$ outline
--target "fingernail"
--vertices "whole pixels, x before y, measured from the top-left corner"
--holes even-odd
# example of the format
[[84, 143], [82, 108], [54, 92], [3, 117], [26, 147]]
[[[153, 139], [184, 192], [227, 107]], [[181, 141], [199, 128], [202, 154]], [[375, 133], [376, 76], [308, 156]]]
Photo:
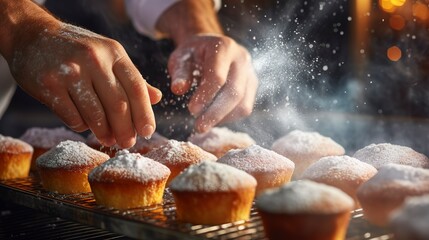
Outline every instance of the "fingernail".
[[146, 124], [143, 128], [141, 133], [142, 135], [142, 137], [147, 138], [147, 139], [151, 137], [154, 132], [154, 130], [155, 130], [153, 126], [149, 124]]

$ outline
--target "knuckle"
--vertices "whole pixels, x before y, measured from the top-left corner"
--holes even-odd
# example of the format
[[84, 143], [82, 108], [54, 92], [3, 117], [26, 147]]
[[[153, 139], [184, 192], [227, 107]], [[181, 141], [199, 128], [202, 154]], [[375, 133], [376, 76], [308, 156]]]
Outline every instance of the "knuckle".
[[128, 109], [128, 104], [127, 102], [123, 100], [119, 100], [112, 104], [110, 108], [113, 114], [121, 114], [125, 113]]

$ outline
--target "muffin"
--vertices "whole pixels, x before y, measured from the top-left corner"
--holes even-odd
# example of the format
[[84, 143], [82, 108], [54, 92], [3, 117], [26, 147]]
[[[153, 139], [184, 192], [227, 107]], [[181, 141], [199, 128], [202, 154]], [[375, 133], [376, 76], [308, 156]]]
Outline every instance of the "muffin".
[[351, 212], [354, 206], [353, 199], [339, 189], [327, 185], [306, 180], [290, 182], [277, 189], [271, 189], [264, 192], [256, 198], [256, 207], [261, 217], [266, 235], [271, 240], [281, 239], [302, 240], [306, 239], [310, 240], [321, 240], [344, 239], [346, 234]]
[[402, 207], [393, 212], [389, 220], [390, 224], [389, 225], [393, 232], [396, 239], [401, 240], [425, 240], [429, 239], [429, 230], [428, 226], [429, 220], [429, 195], [424, 195], [417, 197], [411, 197], [407, 199]]
[[276, 152], [292, 160], [295, 164], [295, 168], [293, 176], [293, 179], [298, 179], [306, 168], [321, 158], [327, 156], [335, 156], [344, 155], [345, 151], [343, 147], [330, 138], [323, 136], [316, 132], [306, 132], [298, 130], [294, 130], [288, 134], [278, 139], [272, 144], [271, 149]]
[[331, 156], [322, 158], [313, 164], [303, 172], [301, 179], [306, 179], [317, 182], [326, 184], [340, 189], [354, 199], [355, 203], [355, 208], [359, 208], [360, 206], [356, 196], [356, 191], [360, 185], [367, 181], [377, 173], [377, 170], [371, 165], [354, 158], [345, 155], [343, 156]]
[[60, 143], [48, 151], [37, 158], [36, 163], [42, 185], [46, 190], [58, 193], [65, 194], [92, 192], [88, 181], [88, 173], [95, 167], [109, 159], [108, 155], [93, 149], [82, 142], [67, 140]]
[[145, 156], [154, 160], [166, 166], [170, 169], [171, 173], [166, 185], [186, 168], [193, 164], [199, 163], [204, 160], [216, 161], [217, 157], [210, 153], [195, 145], [190, 142], [184, 142], [171, 139], [165, 144], [148, 152]]
[[229, 129], [225, 127], [213, 127], [210, 131], [203, 133], [199, 133], [191, 135], [187, 140], [191, 142], [205, 150], [213, 154], [218, 158], [222, 156], [228, 151], [232, 149], [242, 149], [256, 143], [247, 133], [241, 132], [236, 132]]
[[94, 169], [89, 174], [88, 179], [97, 204], [117, 209], [126, 209], [151, 206], [162, 203], [164, 190], [170, 171], [167, 167], [155, 161], [145, 157], [138, 153], [131, 153], [127, 150], [121, 150], [115, 156]]
[[36, 171], [36, 159], [41, 155], [53, 147], [59, 144], [60, 142], [68, 140], [85, 142], [85, 138], [78, 134], [63, 127], [53, 128], [47, 128], [33, 127], [26, 130], [24, 134], [20, 138], [21, 140], [26, 142], [32, 146], [34, 150], [32, 158], [31, 166], [30, 171]]
[[0, 180], [12, 179], [17, 178], [24, 178], [28, 176], [30, 170], [31, 160], [33, 152], [33, 147], [25, 142], [21, 140], [14, 138], [6, 136], [0, 135]]
[[255, 193], [256, 185], [256, 180], [250, 175], [245, 172], [225, 164], [209, 161], [204, 161], [200, 163], [192, 165], [171, 181], [170, 189], [173, 195], [176, 205], [177, 220], [194, 224], [205, 224], [214, 225], [249, 219], [250, 211]]
[[378, 144], [372, 144], [365, 147], [357, 151], [353, 156], [354, 157], [362, 161], [372, 165], [377, 169], [381, 168], [380, 167], [389, 163], [399, 164], [423, 168], [429, 168], [429, 159], [423, 154], [417, 152], [411, 148], [405, 146], [395, 145], [387, 143], [382, 143]]
[[258, 195], [263, 191], [270, 188], [278, 187], [290, 181], [294, 168], [294, 163], [290, 160], [283, 156], [278, 154], [273, 151], [263, 148], [257, 145], [252, 145], [244, 149], [230, 150], [216, 162], [227, 164], [244, 171], [253, 176], [257, 180], [256, 195]]
[[370, 222], [379, 226], [386, 226], [390, 215], [393, 211], [400, 207], [408, 197], [429, 194], [429, 170], [404, 165], [394, 164], [388, 164], [383, 166], [378, 170], [377, 174], [359, 187], [357, 191], [357, 197], [363, 209], [364, 217]]

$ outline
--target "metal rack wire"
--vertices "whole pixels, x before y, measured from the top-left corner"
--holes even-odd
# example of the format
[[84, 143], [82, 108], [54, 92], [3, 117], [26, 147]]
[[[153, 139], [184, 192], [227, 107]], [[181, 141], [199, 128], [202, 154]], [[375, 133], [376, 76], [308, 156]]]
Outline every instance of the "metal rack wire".
[[[181, 222], [176, 219], [175, 206], [171, 193], [166, 189], [164, 196], [164, 203], [153, 207], [124, 210], [118, 210], [98, 206], [95, 202], [92, 193], [76, 194], [57, 194], [44, 190], [36, 176], [32, 176], [22, 179], [0, 181], [0, 195], [2, 199], [59, 217], [127, 236], [132, 238], [155, 239], [238, 239], [266, 240], [264, 230], [257, 210], [252, 207], [250, 220], [218, 225], [195, 225]], [[346, 240], [369, 239], [394, 239], [387, 229], [378, 228], [368, 223], [364, 218], [361, 210], [355, 210], [352, 215], [347, 234]]]

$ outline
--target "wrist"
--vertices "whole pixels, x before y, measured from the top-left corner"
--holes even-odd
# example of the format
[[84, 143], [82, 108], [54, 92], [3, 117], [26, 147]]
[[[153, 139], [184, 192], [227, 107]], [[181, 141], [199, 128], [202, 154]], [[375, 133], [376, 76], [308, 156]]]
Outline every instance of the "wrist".
[[37, 38], [40, 33], [46, 29], [51, 29], [58, 26], [58, 21], [51, 15], [36, 4], [31, 1], [25, 0], [16, 0], [12, 1], [6, 0], [0, 0], [0, 25], [2, 26], [0, 29], [0, 52], [9, 63], [12, 59], [15, 51], [25, 46], [36, 38]]
[[174, 42], [178, 45], [186, 39], [197, 34], [208, 33], [213, 34], [224, 34], [217, 18], [217, 14], [212, 0], [183, 0], [176, 3], [164, 12], [160, 17], [156, 25], [156, 29], [174, 40]]

